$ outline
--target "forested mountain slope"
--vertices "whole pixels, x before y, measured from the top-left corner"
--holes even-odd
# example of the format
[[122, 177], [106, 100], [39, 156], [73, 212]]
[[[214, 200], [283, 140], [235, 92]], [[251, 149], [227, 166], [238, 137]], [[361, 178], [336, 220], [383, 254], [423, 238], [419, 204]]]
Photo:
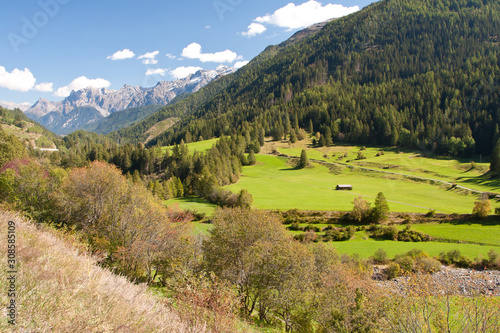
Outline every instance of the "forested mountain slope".
[[[332, 140], [369, 144], [396, 145], [421, 148], [455, 155], [475, 153], [489, 153], [499, 135], [500, 65], [500, 2], [491, 0], [386, 0], [374, 4], [359, 12], [331, 22], [316, 34], [271, 55], [269, 48], [255, 61], [231, 78], [232, 82], [199, 108], [197, 104], [177, 104], [177, 109], [169, 109], [173, 115], [184, 105], [186, 117], [151, 143], [170, 143], [187, 138], [205, 138], [229, 134], [246, 122], [256, 124], [251, 128], [263, 127], [267, 133], [279, 138], [298, 126], [321, 133], [327, 143]], [[121, 133], [126, 139], [140, 138], [140, 125]], [[205, 89], [218, 90], [210, 84]], [[194, 95], [191, 100], [200, 99], [200, 95]]]

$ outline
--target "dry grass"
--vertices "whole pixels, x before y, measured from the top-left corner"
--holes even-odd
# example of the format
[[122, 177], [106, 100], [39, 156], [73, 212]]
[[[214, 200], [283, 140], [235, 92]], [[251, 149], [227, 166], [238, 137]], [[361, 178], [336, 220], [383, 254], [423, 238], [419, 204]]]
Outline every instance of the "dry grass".
[[4, 240], [7, 236], [7, 221], [16, 221], [17, 257], [19, 264], [17, 278], [17, 327], [8, 326], [6, 318], [7, 291], [6, 268], [6, 241], [0, 242], [0, 261], [4, 267], [0, 271], [0, 302], [2, 309], [2, 317], [0, 321], [0, 331], [25, 332], [206, 332], [205, 327], [189, 327], [184, 323], [155, 296], [149, 293], [145, 285], [134, 285], [125, 279], [97, 266], [96, 260], [81, 252], [70, 239], [63, 239], [49, 230], [40, 230], [17, 215], [0, 211], [0, 237]]

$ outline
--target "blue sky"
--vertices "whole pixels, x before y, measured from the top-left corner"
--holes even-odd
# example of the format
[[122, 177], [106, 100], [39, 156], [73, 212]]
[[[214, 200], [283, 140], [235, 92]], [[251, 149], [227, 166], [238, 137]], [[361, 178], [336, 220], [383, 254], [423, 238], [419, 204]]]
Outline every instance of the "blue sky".
[[340, 16], [362, 9], [373, 0], [197, 0], [189, 1], [143, 0], [100, 1], [92, 0], [34, 0], [12, 1], [3, 0], [1, 6], [3, 15], [0, 21], [0, 100], [19, 103], [26, 102], [34, 103], [40, 97], [50, 100], [62, 100], [71, 90], [89, 86], [119, 89], [125, 84], [149, 87], [162, 80], [170, 80], [184, 76], [198, 68], [213, 69], [220, 65], [240, 67], [257, 55], [268, 45], [280, 43], [305, 26], [324, 20], [326, 16]]

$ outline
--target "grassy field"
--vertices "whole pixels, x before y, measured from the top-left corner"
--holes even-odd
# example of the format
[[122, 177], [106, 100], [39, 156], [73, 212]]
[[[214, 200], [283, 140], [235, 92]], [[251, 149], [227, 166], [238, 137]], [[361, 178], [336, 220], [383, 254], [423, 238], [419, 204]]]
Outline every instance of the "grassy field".
[[[195, 150], [199, 152], [203, 152], [209, 150], [215, 144], [218, 139], [211, 139], [209, 140], [199, 141], [186, 144], [188, 146], [190, 154], [191, 152], [192, 154]], [[167, 149], [172, 150], [173, 146], [164, 146], [166, 147], [162, 147], [162, 153], [165, 153]]]
[[464, 244], [433, 242], [405, 242], [382, 240], [376, 240], [369, 238], [366, 232], [357, 232], [352, 240], [341, 242], [328, 242], [327, 244], [337, 249], [338, 253], [351, 255], [356, 253], [365, 258], [372, 256], [377, 249], [381, 248], [385, 250], [391, 259], [397, 254], [401, 254], [407, 252], [412, 249], [420, 249], [432, 256], [438, 256], [442, 251], [446, 252], [458, 249], [463, 254], [473, 259], [479, 256], [486, 257], [488, 252], [492, 249], [500, 253], [500, 246], [488, 246], [473, 244]]
[[[366, 158], [362, 160], [356, 160], [358, 153], [363, 147], [359, 146], [339, 145], [330, 147], [312, 148], [307, 139], [292, 145], [280, 142], [271, 143], [272, 147], [281, 153], [293, 156], [300, 156], [301, 149], [307, 149], [309, 158], [333, 163], [337, 162], [357, 166], [435, 179], [456, 183], [463, 186], [482, 191], [490, 191], [495, 192], [500, 191], [500, 178], [491, 179], [484, 175], [489, 169], [489, 161], [482, 156], [475, 156], [467, 158], [455, 158], [436, 156], [430, 153], [426, 154], [422, 152], [382, 147], [367, 147], [362, 152]], [[378, 155], [383, 151], [383, 155]]]
[[[500, 226], [485, 226], [478, 224], [471, 225], [471, 230], [467, 233], [467, 225], [459, 226], [451, 224], [421, 224], [419, 225], [413, 225], [412, 229], [421, 231], [432, 236], [471, 242], [486, 243], [492, 245], [465, 244], [438, 242], [406, 242], [383, 240], [377, 240], [369, 238], [366, 231], [358, 231], [352, 239], [348, 241], [332, 242], [325, 242], [327, 246], [336, 248], [338, 254], [347, 254], [351, 255], [356, 254], [363, 258], [367, 258], [373, 255], [376, 250], [380, 248], [384, 249], [390, 258], [394, 258], [395, 255], [405, 253], [413, 249], [420, 249], [432, 256], [438, 256], [442, 251], [446, 252], [459, 249], [462, 254], [467, 256], [471, 259], [481, 256], [486, 257], [491, 248], [500, 254]], [[193, 222], [192, 226], [194, 234], [206, 234], [213, 225], [199, 222]], [[319, 224], [313, 226], [324, 227], [327, 225]], [[291, 231], [290, 234], [297, 234], [302, 232], [297, 232]]]
[[[352, 209], [352, 203], [355, 197], [362, 196], [372, 203], [378, 192], [383, 192], [389, 202], [391, 211], [402, 212], [426, 212], [433, 209], [439, 212], [450, 213], [470, 213], [477, 199], [476, 195], [465, 195], [448, 187], [433, 185], [423, 182], [410, 181], [401, 177], [346, 168], [338, 175], [330, 172], [327, 167], [317, 164], [312, 168], [297, 170], [293, 169], [284, 158], [267, 155], [257, 155], [257, 165], [243, 167], [242, 177], [237, 183], [226, 187], [236, 193], [245, 187], [253, 195], [254, 203], [254, 208], [267, 209], [279, 209], [286, 210], [295, 208], [303, 210], [337, 210], [346, 211]], [[334, 191], [336, 184], [350, 184], [354, 187], [352, 191]]]
[[500, 225], [485, 225], [477, 223], [463, 224], [441, 223], [439, 224], [433, 223], [431, 224], [418, 224], [412, 225], [412, 229], [422, 232], [436, 238], [477, 243], [495, 246], [500, 246]]
[[214, 204], [212, 204], [201, 198], [195, 197], [184, 197], [180, 198], [172, 199], [164, 201], [164, 204], [168, 206], [176, 206], [183, 210], [191, 210], [206, 214], [208, 216], [212, 215], [214, 211], [217, 206]]

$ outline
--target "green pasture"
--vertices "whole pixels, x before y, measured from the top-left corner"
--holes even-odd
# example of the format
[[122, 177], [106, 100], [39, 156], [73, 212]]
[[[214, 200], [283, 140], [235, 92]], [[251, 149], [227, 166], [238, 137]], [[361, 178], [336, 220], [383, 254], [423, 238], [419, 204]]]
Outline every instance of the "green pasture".
[[433, 223], [429, 224], [418, 224], [412, 225], [412, 229], [415, 230], [420, 231], [433, 237], [450, 240], [470, 242], [485, 244], [500, 247], [500, 223], [496, 225], [485, 225], [478, 223]]
[[[495, 192], [500, 191], [500, 178], [491, 179], [484, 175], [489, 169], [489, 163], [484, 156], [475, 156], [468, 158], [461, 158], [439, 157], [431, 154], [427, 156], [422, 152], [381, 147], [367, 147], [362, 152], [366, 159], [356, 160], [358, 153], [363, 147], [359, 146], [336, 146], [317, 148], [313, 148], [308, 145], [300, 144], [295, 147], [282, 144], [276, 144], [277, 151], [292, 156], [300, 156], [301, 150], [305, 147], [309, 158], [334, 163], [342, 163], [379, 170], [436, 179], [454, 183], [477, 190]], [[377, 156], [382, 151], [383, 155]], [[344, 158], [344, 154], [349, 155]], [[474, 165], [470, 163], [474, 160]]]
[[201, 198], [195, 197], [184, 197], [180, 198], [177, 198], [164, 201], [165, 206], [176, 206], [183, 210], [190, 210], [195, 211], [206, 214], [207, 216], [211, 216], [217, 206], [214, 204], [212, 204], [205, 200]]
[[[477, 197], [473, 195], [465, 195], [447, 186], [432, 185], [425, 182], [418, 182], [379, 173], [346, 168], [338, 175], [331, 172], [324, 165], [314, 164], [313, 168], [297, 170], [287, 163], [287, 159], [268, 155], [257, 155], [257, 165], [243, 167], [242, 175], [238, 183], [225, 187], [235, 193], [246, 188], [253, 196], [253, 207], [260, 209], [277, 209], [286, 210], [296, 208], [302, 210], [334, 210], [347, 211], [352, 209], [354, 197], [362, 196], [372, 203], [378, 192], [383, 192], [389, 203], [392, 212], [426, 212], [433, 208], [436, 212], [453, 213], [471, 213]], [[350, 184], [354, 187], [352, 191], [335, 191], [336, 184]]]
[[357, 253], [360, 257], [365, 258], [372, 256], [377, 249], [381, 248], [385, 250], [391, 259], [397, 254], [405, 253], [413, 249], [420, 249], [426, 252], [431, 256], [437, 256], [442, 252], [446, 252], [459, 249], [462, 254], [467, 256], [472, 259], [480, 256], [487, 257], [487, 253], [492, 249], [500, 253], [500, 246], [487, 246], [472, 244], [443, 243], [441, 242], [407, 242], [383, 240], [376, 240], [369, 238], [365, 231], [361, 231], [356, 233], [352, 240], [340, 242], [328, 242], [324, 244], [336, 248], [339, 254], [347, 254], [351, 255]]
[[[209, 139], [211, 140], [207, 140], [189, 143], [185, 144], [188, 146], [190, 154], [191, 152], [192, 154], [195, 150], [199, 152], [203, 152], [208, 150], [212, 148], [212, 146], [216, 143], [218, 139]], [[163, 147], [162, 148], [162, 153], [165, 153], [167, 149], [172, 151], [173, 146], [165, 146]]]

